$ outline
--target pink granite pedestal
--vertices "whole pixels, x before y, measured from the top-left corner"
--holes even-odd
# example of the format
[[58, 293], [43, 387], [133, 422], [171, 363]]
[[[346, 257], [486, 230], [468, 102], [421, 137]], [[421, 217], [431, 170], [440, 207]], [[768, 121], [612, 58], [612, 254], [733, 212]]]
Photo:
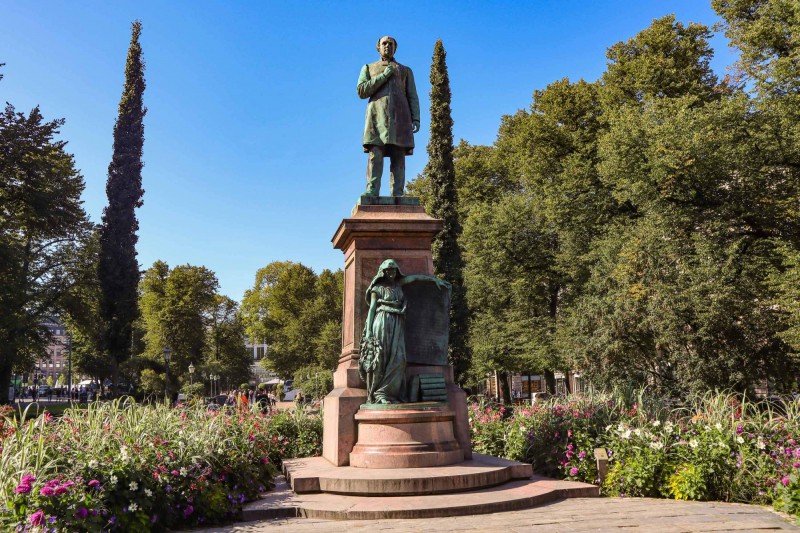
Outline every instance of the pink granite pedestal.
[[404, 408], [370, 408], [364, 405], [355, 416], [358, 426], [358, 440], [350, 455], [350, 467], [387, 469], [392, 468], [423, 468], [448, 465], [461, 462], [465, 459], [453, 432], [454, 412], [445, 405], [419, 403], [421, 404], [398, 404]]
[[[405, 272], [433, 275], [431, 240], [442, 229], [442, 221], [431, 217], [419, 205], [356, 205], [350, 218], [343, 219], [332, 240], [333, 245], [344, 253], [344, 296], [342, 353], [334, 377], [334, 389], [324, 400], [323, 457], [336, 466], [350, 465], [350, 455], [358, 439], [356, 414], [366, 401], [366, 387], [357, 372], [358, 351], [367, 311], [365, 292], [379, 265], [387, 258], [394, 258]], [[458, 443], [463, 459], [472, 458], [465, 393], [454, 383], [452, 366], [409, 365], [406, 370], [407, 379], [418, 373], [442, 373], [445, 377], [449, 408], [454, 411], [453, 428], [454, 438]]]

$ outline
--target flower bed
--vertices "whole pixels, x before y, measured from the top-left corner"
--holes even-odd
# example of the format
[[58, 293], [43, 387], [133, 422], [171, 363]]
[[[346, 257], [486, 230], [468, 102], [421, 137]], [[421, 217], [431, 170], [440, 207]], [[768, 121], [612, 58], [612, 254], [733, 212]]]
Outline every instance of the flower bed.
[[5, 411], [0, 417], [0, 506], [6, 510], [0, 515], [0, 529], [74, 531], [153, 531], [223, 522], [237, 516], [244, 504], [270, 488], [282, 457], [317, 455], [321, 452], [321, 419], [300, 414], [281, 413], [271, 416], [252, 411], [210, 412], [201, 407], [170, 408], [164, 405], [151, 406], [113, 402], [91, 404], [85, 409], [68, 410], [61, 419], [45, 415], [28, 422], [18, 422]]
[[732, 395], [711, 394], [698, 398], [681, 408], [671, 409], [667, 402], [639, 393], [637, 400], [626, 399], [621, 395], [573, 396], [530, 407], [521, 407], [509, 410], [474, 403], [469, 409], [474, 451], [532, 463], [537, 473], [568, 479], [600, 484], [594, 453], [594, 448], [606, 448], [609, 453], [609, 469], [601, 488], [607, 495], [663, 497], [679, 499], [771, 503], [783, 510], [796, 514], [800, 513], [800, 401], [789, 402], [778, 409], [765, 402], [749, 402]]

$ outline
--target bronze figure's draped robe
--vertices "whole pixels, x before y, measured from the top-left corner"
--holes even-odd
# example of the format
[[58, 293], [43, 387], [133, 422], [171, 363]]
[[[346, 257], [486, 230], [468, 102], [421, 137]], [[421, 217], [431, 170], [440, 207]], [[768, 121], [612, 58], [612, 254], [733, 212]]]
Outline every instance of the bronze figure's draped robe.
[[361, 359], [359, 368], [362, 379], [367, 383], [368, 393], [368, 404], [405, 402], [405, 374], [406, 360], [405, 337], [405, 320], [406, 306], [402, 288], [398, 285], [393, 287], [376, 284], [370, 290], [369, 296], [374, 292], [377, 297], [377, 307], [372, 324], [373, 344]]
[[[420, 121], [420, 108], [412, 69], [392, 61], [382, 60], [363, 66], [358, 80], [357, 91], [361, 99], [370, 98], [367, 108], [363, 140], [364, 151], [369, 152], [369, 146], [384, 146], [391, 145], [404, 148], [407, 155], [412, 155], [414, 146], [413, 123]], [[382, 74], [390, 63], [398, 70], [381, 85]]]

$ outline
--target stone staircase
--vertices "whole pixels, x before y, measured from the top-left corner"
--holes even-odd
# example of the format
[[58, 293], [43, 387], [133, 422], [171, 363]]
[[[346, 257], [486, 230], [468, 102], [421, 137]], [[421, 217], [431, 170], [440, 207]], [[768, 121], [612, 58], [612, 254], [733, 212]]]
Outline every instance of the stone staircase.
[[322, 457], [288, 460], [284, 462], [285, 479], [280, 480], [275, 490], [245, 508], [243, 519], [247, 521], [292, 516], [333, 520], [362, 519], [428, 518], [492, 513], [523, 509], [564, 498], [599, 496], [599, 488], [593, 485], [534, 476], [530, 465], [474, 453], [473, 459], [452, 465], [428, 468], [372, 469], [333, 466]]

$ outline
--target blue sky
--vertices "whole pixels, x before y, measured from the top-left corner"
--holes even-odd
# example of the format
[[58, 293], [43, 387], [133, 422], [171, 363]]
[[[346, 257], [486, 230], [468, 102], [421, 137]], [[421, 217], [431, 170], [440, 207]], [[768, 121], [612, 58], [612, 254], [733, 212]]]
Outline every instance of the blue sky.
[[[317, 271], [342, 267], [342, 256], [329, 242], [341, 219], [347, 216], [365, 187], [366, 156], [360, 146], [366, 102], [356, 96], [355, 86], [361, 65], [376, 60], [375, 41], [384, 34], [398, 38], [397, 60], [414, 69], [422, 110], [422, 131], [416, 136], [417, 152], [407, 160], [408, 180], [421, 171], [427, 161], [429, 69], [434, 41], [442, 37], [446, 49], [453, 99], [454, 136], [476, 144], [492, 144], [502, 116], [530, 106], [532, 92], [560, 78], [596, 80], [606, 67], [605, 48], [646, 28], [653, 19], [674, 12], [680, 21], [713, 25], [718, 19], [707, 1], [555, 1], [285, 2], [18, 1], [0, 3], [0, 63], [5, 63], [0, 98], [25, 111], [39, 104], [46, 118], [66, 118], [62, 133], [86, 180], [85, 206], [92, 220], [98, 223], [104, 206], [106, 174], [111, 155], [112, 131], [122, 87], [131, 20], [140, 19], [147, 80], [144, 161], [144, 206], [137, 212], [140, 223], [139, 262], [146, 268], [159, 258], [171, 264], [204, 265], [217, 273], [223, 293], [238, 300], [253, 283], [256, 270], [275, 260], [299, 261]], [[720, 77], [736, 57], [720, 34], [711, 41], [717, 54], [712, 65]]]

